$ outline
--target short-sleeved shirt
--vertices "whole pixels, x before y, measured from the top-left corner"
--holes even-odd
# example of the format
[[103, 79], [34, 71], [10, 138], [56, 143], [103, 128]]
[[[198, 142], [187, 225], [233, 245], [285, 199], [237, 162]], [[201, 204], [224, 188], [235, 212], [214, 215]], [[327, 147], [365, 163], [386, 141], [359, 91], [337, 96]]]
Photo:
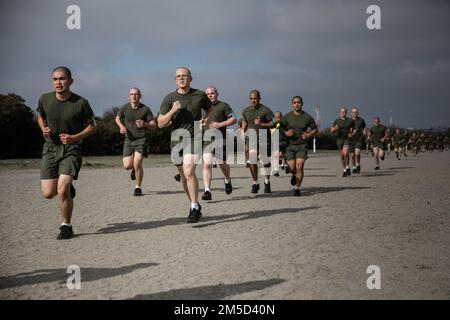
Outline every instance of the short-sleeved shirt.
[[333, 123], [333, 128], [336, 124], [338, 125], [337, 136], [338, 139], [345, 139], [345, 140], [349, 139], [348, 135], [350, 131], [350, 129], [354, 127], [354, 125], [352, 119], [346, 117], [345, 119], [337, 118]]
[[259, 129], [267, 129], [267, 137], [270, 142], [270, 130], [262, 127], [262, 126], [253, 124], [255, 120], [259, 117], [262, 123], [268, 123], [273, 120], [274, 114], [270, 108], [262, 104], [259, 104], [258, 108], [254, 108], [251, 106], [246, 107], [242, 112], [243, 117], [247, 124], [247, 129], [255, 129], [257, 137], [259, 137]]
[[366, 127], [366, 124], [363, 118], [359, 117], [356, 119], [352, 119], [353, 123], [353, 126], [355, 130], [352, 140], [355, 141], [359, 141], [363, 139], [363, 132]]
[[[234, 113], [232, 109], [227, 103], [220, 101], [216, 102], [218, 103], [212, 105], [213, 110], [211, 112], [205, 124], [205, 129], [209, 128], [210, 123], [215, 122], [222, 122], [227, 120], [234, 115]], [[222, 136], [225, 142], [226, 136], [226, 127], [222, 127], [217, 130], [221, 130]]]
[[142, 120], [148, 123], [150, 121], [154, 118], [153, 114], [149, 107], [144, 104], [140, 103], [137, 109], [132, 109], [131, 103], [127, 103], [119, 109], [118, 115], [121, 121], [125, 126], [127, 130], [126, 134], [126, 138], [133, 141], [134, 140], [141, 139], [146, 137], [147, 129], [145, 128], [138, 128], [136, 125], [136, 120]]
[[301, 138], [302, 134], [307, 132], [308, 128], [313, 130], [317, 128], [316, 123], [312, 116], [307, 113], [303, 111], [298, 115], [293, 111], [291, 111], [282, 118], [281, 125], [283, 129], [287, 131], [294, 128], [295, 132], [294, 135], [290, 137], [287, 137], [289, 145], [305, 145], [309, 142]]
[[172, 131], [179, 129], [185, 129], [189, 131], [192, 138], [194, 135], [194, 121], [198, 121], [201, 120], [202, 114], [202, 109], [208, 111], [211, 106], [211, 102], [205, 92], [197, 89], [191, 88], [189, 92], [185, 94], [181, 94], [176, 91], [170, 93], [165, 96], [161, 104], [160, 110], [159, 114], [164, 115], [170, 111], [174, 102], [179, 100], [181, 104], [181, 109], [172, 117]]
[[[94, 123], [94, 114], [88, 101], [84, 98], [72, 92], [70, 96], [66, 101], [61, 101], [56, 98], [56, 92], [51, 92], [42, 95], [39, 99], [37, 110], [42, 118], [46, 121], [47, 127], [51, 128], [51, 137], [46, 139], [47, 142], [52, 142], [55, 144], [61, 144], [59, 135], [63, 133], [72, 135], [80, 133], [89, 125]], [[73, 144], [81, 144], [81, 140], [77, 142], [73, 142]]]
[[380, 142], [381, 139], [385, 136], [385, 132], [387, 129], [384, 125], [380, 124], [381, 125], [375, 126], [375, 125], [371, 127], [372, 139], [374, 143]]

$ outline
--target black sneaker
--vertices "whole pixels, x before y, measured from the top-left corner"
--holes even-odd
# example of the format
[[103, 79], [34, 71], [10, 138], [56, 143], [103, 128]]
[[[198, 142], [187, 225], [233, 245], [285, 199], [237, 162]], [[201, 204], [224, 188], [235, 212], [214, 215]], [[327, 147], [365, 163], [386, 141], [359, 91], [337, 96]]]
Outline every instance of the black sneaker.
[[296, 185], [297, 181], [296, 179], [296, 175], [294, 174], [292, 174], [291, 178], [290, 183], [292, 186]]
[[344, 171], [342, 175], [342, 177], [347, 177], [347, 171]]
[[227, 195], [232, 193], [233, 188], [232, 187], [231, 180], [229, 183], [225, 183], [225, 191]]
[[180, 182], [181, 178], [181, 175], [180, 174], [176, 174], [174, 177], [175, 180], [179, 182]]
[[356, 167], [357, 172], [355, 172], [359, 174], [361, 171], [361, 166], [359, 165], [360, 166], [356, 166]]
[[72, 226], [63, 225], [59, 228], [60, 230], [60, 232], [57, 237], [58, 240], [64, 239], [68, 239], [72, 238], [74, 234], [73, 231]]
[[215, 168], [217, 168], [217, 164], [215, 162], [212, 167]]
[[132, 195], [137, 196], [142, 196], [142, 192], [141, 188], [135, 188], [134, 190], [134, 194]]
[[278, 177], [279, 177], [279, 172], [277, 170], [273, 170], [272, 173], [273, 176]]
[[200, 221], [202, 215], [201, 211], [201, 207], [199, 203], [199, 209], [191, 209], [187, 220], [187, 223], [196, 223]]
[[355, 166], [352, 170], [353, 175], [354, 174], [357, 173], [357, 169]]
[[348, 169], [346, 169], [347, 176], [350, 176], [351, 175], [351, 171], [348, 167]]
[[135, 174], [135, 170], [133, 168], [130, 174], [130, 178], [131, 180], [135, 180], [136, 178]]
[[294, 189], [293, 197], [294, 196], [301, 196], [301, 192], [300, 189]]
[[246, 162], [246, 168], [250, 168], [250, 163], [248, 162]]
[[73, 185], [74, 184], [71, 184], [70, 191], [70, 192], [72, 199], [74, 199], [76, 195], [76, 190]]
[[212, 196], [210, 191], [205, 191], [202, 196], [202, 200], [212, 200]]
[[264, 182], [264, 193], [271, 193], [270, 181], [267, 183]]
[[289, 168], [286, 164], [285, 169], [285, 173], [288, 174], [289, 174]]
[[259, 189], [260, 189], [260, 185], [258, 184], [253, 184], [251, 191], [251, 193], [258, 193]]
[[385, 157], [385, 155], [384, 154], [383, 156], [379, 158], [383, 161], [384, 161]]
[[381, 167], [377, 166], [373, 169], [375, 170], [379, 170], [380, 168]]

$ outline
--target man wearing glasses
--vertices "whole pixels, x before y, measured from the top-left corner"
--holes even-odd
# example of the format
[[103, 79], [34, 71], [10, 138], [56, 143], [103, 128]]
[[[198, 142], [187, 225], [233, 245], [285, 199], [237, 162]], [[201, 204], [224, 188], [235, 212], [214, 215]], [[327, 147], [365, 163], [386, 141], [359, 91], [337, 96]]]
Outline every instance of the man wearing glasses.
[[[197, 177], [195, 172], [197, 163], [200, 155], [194, 149], [194, 141], [198, 139], [201, 152], [202, 135], [199, 129], [199, 136], [194, 136], [195, 132], [195, 122], [202, 120], [202, 110], [207, 111], [211, 108], [211, 102], [204, 91], [191, 88], [192, 77], [191, 72], [187, 67], [181, 67], [176, 70], [175, 77], [175, 81], [177, 86], [176, 90], [166, 95], [162, 101], [157, 123], [159, 128], [171, 127], [173, 139], [175, 134], [185, 133], [182, 142], [178, 141], [171, 141], [172, 157], [180, 175], [184, 190], [190, 202], [190, 208], [187, 223], [197, 223], [202, 218], [201, 207], [198, 202], [199, 188]], [[175, 154], [175, 150], [179, 150], [180, 142], [183, 146], [182, 155], [174, 160]]]

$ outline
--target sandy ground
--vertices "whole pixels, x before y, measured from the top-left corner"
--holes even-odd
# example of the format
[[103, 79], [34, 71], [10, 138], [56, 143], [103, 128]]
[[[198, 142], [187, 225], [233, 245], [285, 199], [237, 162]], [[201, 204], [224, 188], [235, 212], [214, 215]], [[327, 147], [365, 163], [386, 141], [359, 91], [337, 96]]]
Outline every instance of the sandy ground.
[[[132, 197], [133, 184], [129, 179], [129, 172], [118, 168], [95, 169], [83, 168], [75, 185], [77, 189], [73, 222], [76, 239], [56, 241], [60, 221], [57, 199], [45, 200], [40, 195], [39, 170], [0, 171], [0, 235], [1, 239], [0, 264], [0, 299], [450, 299], [450, 153], [435, 152], [397, 161], [392, 155], [383, 162], [380, 171], [373, 171], [373, 160], [365, 155], [362, 162], [363, 173], [342, 179], [337, 155], [315, 157], [307, 160], [302, 198], [292, 197], [289, 176], [271, 177], [273, 194], [250, 194], [251, 179], [248, 169], [236, 166], [232, 171], [234, 191], [229, 197], [224, 192], [219, 170], [214, 168], [213, 201], [203, 203], [204, 219], [195, 225], [185, 223], [188, 212], [187, 199], [178, 183], [173, 178], [175, 167], [145, 167], [144, 197]], [[369, 290], [366, 285], [368, 265], [378, 265], [381, 271], [381, 290]], [[66, 285], [68, 265], [78, 265], [81, 269], [81, 289], [70, 290]]]

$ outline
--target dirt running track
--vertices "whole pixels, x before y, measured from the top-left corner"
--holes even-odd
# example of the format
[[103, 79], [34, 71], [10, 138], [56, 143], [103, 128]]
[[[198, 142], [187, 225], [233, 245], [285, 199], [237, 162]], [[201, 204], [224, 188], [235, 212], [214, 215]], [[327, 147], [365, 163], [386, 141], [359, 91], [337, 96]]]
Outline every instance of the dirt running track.
[[[373, 171], [373, 160], [364, 156], [361, 175], [342, 178], [337, 155], [313, 157], [307, 160], [302, 198], [293, 198], [288, 176], [283, 173], [277, 178], [271, 177], [273, 194], [250, 194], [251, 181], [249, 170], [239, 166], [232, 169], [234, 192], [228, 197], [224, 192], [219, 170], [214, 168], [213, 201], [202, 202], [204, 217], [198, 225], [186, 224], [188, 203], [179, 183], [173, 179], [175, 167], [146, 168], [143, 189], [144, 197], [132, 197], [133, 184], [129, 179], [129, 172], [116, 168], [99, 169], [83, 168], [75, 185], [77, 189], [73, 221], [76, 238], [64, 241], [56, 241], [60, 220], [57, 199], [46, 200], [40, 195], [39, 170], [0, 171], [0, 234], [1, 240], [0, 263], [0, 299], [450, 299], [450, 152], [435, 152], [399, 160], [392, 157], [382, 162], [380, 171]], [[381, 271], [381, 290], [369, 290], [365, 284], [369, 276], [366, 272], [369, 265], [378, 265]], [[69, 290], [65, 283], [69, 276], [66, 272], [69, 264], [81, 267], [81, 289]]]

